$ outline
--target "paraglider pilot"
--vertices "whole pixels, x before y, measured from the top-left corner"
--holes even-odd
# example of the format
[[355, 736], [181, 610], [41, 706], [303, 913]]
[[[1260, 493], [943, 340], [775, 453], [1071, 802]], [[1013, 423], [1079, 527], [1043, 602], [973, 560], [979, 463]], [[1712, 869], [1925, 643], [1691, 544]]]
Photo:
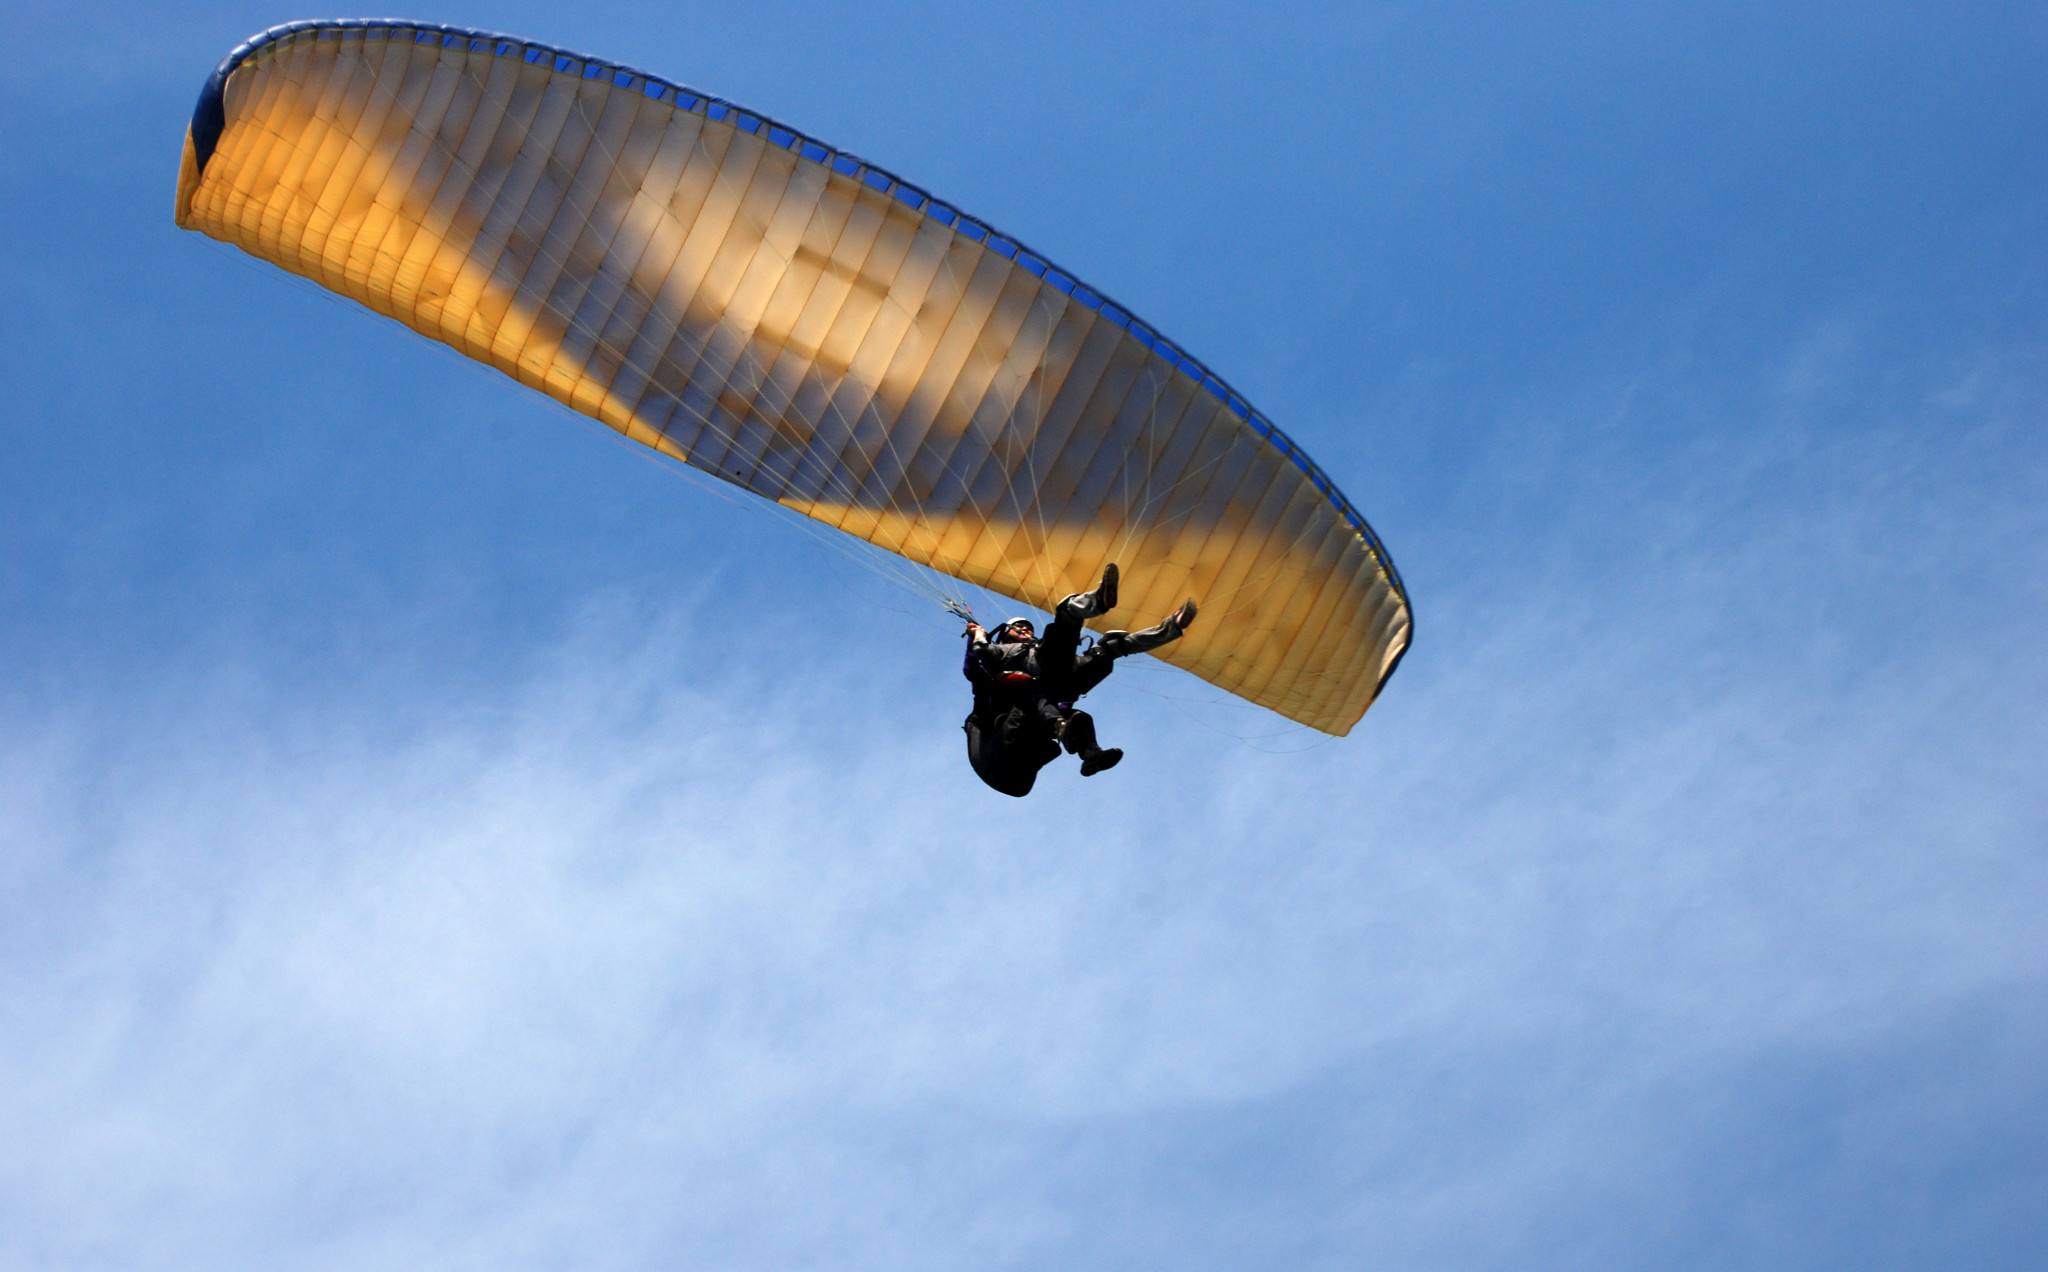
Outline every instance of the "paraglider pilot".
[[1042, 639], [1027, 618], [1011, 619], [990, 632], [969, 619], [963, 672], [973, 687], [973, 708], [965, 723], [971, 765], [990, 787], [1019, 798], [1031, 790], [1038, 770], [1064, 750], [1081, 758], [1083, 777], [1104, 771], [1122, 760], [1121, 749], [1100, 747], [1091, 715], [1075, 706], [1077, 700], [1109, 677], [1116, 659], [1155, 649], [1179, 638], [1196, 617], [1197, 606], [1191, 598], [1159, 624], [1137, 632], [1110, 631], [1086, 650], [1079, 649], [1083, 621], [1116, 608], [1118, 567], [1111, 563], [1095, 591], [1070, 595], [1059, 602]]

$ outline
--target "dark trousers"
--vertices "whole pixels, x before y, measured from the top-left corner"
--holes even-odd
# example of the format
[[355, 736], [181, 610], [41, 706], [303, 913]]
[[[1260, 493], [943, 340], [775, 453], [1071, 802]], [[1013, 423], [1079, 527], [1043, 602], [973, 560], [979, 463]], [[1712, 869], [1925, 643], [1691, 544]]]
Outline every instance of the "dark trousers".
[[1043, 685], [1049, 699], [1070, 703], [1101, 683], [1110, 673], [1115, 655], [1107, 651], [1101, 641], [1085, 652], [1078, 652], [1084, 619], [1092, 614], [1092, 593], [1067, 597], [1056, 607], [1052, 620], [1039, 640], [1037, 655]]
[[1096, 595], [1082, 592], [1062, 599], [1040, 640], [1037, 654], [1044, 693], [1038, 708], [1041, 717], [1069, 753], [1085, 755], [1098, 748], [1093, 717], [1073, 707], [1074, 702], [1108, 678], [1117, 659], [1158, 648], [1180, 637], [1180, 628], [1169, 620], [1138, 632], [1110, 631], [1084, 652], [1078, 649], [1084, 620], [1095, 613]]

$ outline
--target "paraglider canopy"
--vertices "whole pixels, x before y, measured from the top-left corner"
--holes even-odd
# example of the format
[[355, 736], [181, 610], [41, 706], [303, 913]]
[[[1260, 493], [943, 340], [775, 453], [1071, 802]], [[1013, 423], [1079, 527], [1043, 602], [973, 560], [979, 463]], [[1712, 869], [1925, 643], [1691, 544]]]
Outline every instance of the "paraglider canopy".
[[1379, 538], [1318, 465], [1217, 373], [1125, 308], [1006, 234], [911, 183], [758, 112], [623, 65], [487, 32], [393, 21], [289, 23], [234, 49], [207, 81], [184, 144], [176, 221], [310, 278], [567, 404], [653, 449], [931, 570], [1028, 602], [1076, 591], [1114, 558], [1133, 582], [1102, 628], [1198, 594], [1217, 619], [1158, 655], [1234, 693], [1319, 729], [1343, 734], [1359, 719], [1409, 646], [1413, 624], [1405, 589]]

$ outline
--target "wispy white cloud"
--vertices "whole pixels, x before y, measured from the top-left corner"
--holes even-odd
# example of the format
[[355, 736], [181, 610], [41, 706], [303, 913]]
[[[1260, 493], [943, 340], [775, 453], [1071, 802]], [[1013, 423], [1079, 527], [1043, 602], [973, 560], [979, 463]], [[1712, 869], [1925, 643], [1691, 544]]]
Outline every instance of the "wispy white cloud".
[[[1101, 277], [1280, 397], [1342, 382], [1330, 404], [1284, 403], [1309, 436], [1357, 418], [1359, 322], [1295, 317], [1303, 296], [1406, 297], [1446, 333], [1486, 318], [1431, 296], [1512, 311], [1473, 343], [1391, 339], [1440, 369], [1392, 426], [1362, 431], [1353, 464], [1398, 512], [1384, 525], [1420, 604], [1420, 643], [1352, 738], [1326, 742], [1249, 719], [1185, 680], [1140, 667], [1102, 694], [1104, 726], [1132, 758], [1082, 783], [1070, 767], [1024, 804], [973, 784], [954, 728], [964, 697], [947, 649], [819, 673], [689, 597], [672, 608], [603, 600], [542, 652], [449, 686], [398, 648], [475, 649], [484, 594], [420, 600], [283, 652], [234, 618], [173, 612], [156, 629], [252, 631], [248, 643], [120, 656], [42, 696], [0, 692], [0, 1264], [90, 1266], [1430, 1266], [1863, 1262], [1888, 1215], [1945, 1216], [1997, 1256], [2040, 1220], [2012, 1200], [2041, 1175], [2048, 458], [2039, 338], [1918, 345], [1907, 302], [1838, 307], [1759, 365], [1727, 366], [1757, 282], [1723, 272], [1645, 332], [1618, 331], [1667, 290], [1620, 289], [1538, 357], [1597, 347], [1599, 366], [1516, 363], [1505, 351], [1581, 281], [1555, 262], [1518, 286], [1484, 263], [1521, 249], [1621, 277], [1654, 257], [1589, 252], [1577, 220], [1528, 232], [1522, 211], [1542, 188], [1488, 170], [1388, 221], [1178, 164], [1218, 204], [1201, 227], [1097, 188], [1012, 179], [987, 211], [1124, 253]], [[302, 335], [151, 344], [163, 312], [202, 320], [142, 285], [164, 270], [162, 209], [10, 280], [57, 336], [19, 343], [19, 438], [63, 462], [17, 465], [22, 524], [134, 544], [197, 506], [149, 504], [162, 433], [198, 411], [149, 411], [167, 395], [238, 422], [187, 440], [244, 457], [180, 474], [229, 505], [199, 551], [244, 550], [258, 529], [302, 516], [307, 491], [386, 491], [385, 465], [238, 421], [361, 380], [366, 345], [316, 360]], [[38, 182], [83, 171], [141, 181], [105, 139], [124, 136], [165, 162], [213, 59], [266, 20], [164, 40], [145, 22], [34, 9], [30, 42], [46, 52], [90, 46], [170, 132], [36, 128]], [[1282, 176], [1336, 162], [1363, 207], [1454, 151], [1429, 126], [1252, 159]], [[1373, 100], [1274, 98], [1275, 109], [1428, 121], [1448, 68], [1425, 27], [1386, 47], [1418, 85], [1369, 81]], [[388, 383], [330, 418], [499, 411], [499, 398]], [[1643, 171], [1546, 171], [1601, 225], [1640, 211]], [[109, 434], [142, 459], [117, 497], [72, 479], [92, 462], [47, 440]], [[871, 33], [906, 114], [929, 116], [922, 41]], [[703, 30], [666, 62], [644, 33], [553, 36], [694, 79]], [[1270, 117], [1223, 94], [1198, 136], [1271, 143]], [[788, 80], [789, 48], [758, 40], [757, 20], [713, 61]], [[1135, 90], [1163, 126], [1228, 59]], [[448, 517], [443, 573], [519, 551]], [[867, 46], [805, 89], [837, 138], [838, 74], [877, 83]], [[974, 195], [978, 133], [935, 166], [879, 155]], [[1321, 247], [1232, 255], [1247, 226], [1298, 225]], [[1513, 222], [1389, 248], [1386, 238], [1500, 206]], [[90, 92], [55, 98], [29, 76], [38, 121], [86, 118]], [[341, 559], [359, 546], [350, 512], [301, 531]], [[296, 576], [297, 558], [205, 593], [210, 604]], [[103, 371], [108, 312], [128, 324], [128, 377]], [[1011, 54], [941, 60], [1037, 76]], [[850, 632], [849, 660], [910, 629]], [[1432, 431], [1445, 418], [1496, 421], [1473, 438]]]
[[[1721, 468], [1604, 487], [1635, 536], [1581, 575], [1577, 602], [1557, 605], [1547, 577], [1437, 584], [1426, 644], [1354, 738], [1277, 755], [1231, 742], [1232, 718], [1135, 669], [1105, 689], [1104, 720], [1135, 744], [1125, 769], [1085, 784], [1064, 773], [1021, 805], [982, 793], [960, 763], [951, 667], [924, 689], [753, 673], [705, 611], [600, 603], [543, 658], [461, 690], [359, 654], [354, 685], [312, 684], [248, 649], [174, 668], [150, 689], [12, 712], [0, 774], [7, 873], [0, 1205], [34, 1259], [235, 1263], [644, 1266], [676, 1255], [728, 1267], [1174, 1262], [1239, 1266], [1258, 1250], [1334, 1267], [1361, 1249], [1428, 1266], [1657, 1261], [1671, 1249], [1813, 1254], [1867, 1247], [1767, 1198], [1789, 1186], [1816, 1205], [1897, 1184], [1924, 1207], [1950, 1204], [1940, 1173], [1870, 1147], [1994, 1124], [2001, 1105], [2040, 1118], [2025, 1076], [2043, 1041], [2016, 1010], [2048, 977], [2038, 931], [2042, 663], [2020, 638], [2041, 616], [2024, 588], [1979, 607], [1943, 581], [1980, 543], [2038, 544], [2003, 390], [1976, 371], [1910, 399], [1968, 419], [1933, 447], [1908, 411], [1844, 452], [1798, 440], [1738, 458], [1754, 500], [1736, 520], [1710, 515], [1731, 488]], [[1891, 577], [1974, 615], [1979, 657], [1897, 627]], [[1749, 1214], [1750, 1236], [1714, 1237], [1671, 1199], [1690, 1193]], [[1938, 1074], [1958, 1065], [1982, 1090], [1945, 1115], [1925, 1111]], [[1979, 1232], [2022, 1233], [2028, 1219], [1999, 1211]]]

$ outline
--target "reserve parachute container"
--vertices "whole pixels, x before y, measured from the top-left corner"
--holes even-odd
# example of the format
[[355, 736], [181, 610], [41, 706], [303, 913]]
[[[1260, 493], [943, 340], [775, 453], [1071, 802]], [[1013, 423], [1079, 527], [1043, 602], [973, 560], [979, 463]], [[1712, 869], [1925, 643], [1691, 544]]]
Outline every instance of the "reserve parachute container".
[[1157, 655], [1228, 691], [1327, 733], [1349, 732], [1410, 645], [1411, 610], [1397, 569], [1363, 517], [1301, 448], [1218, 375], [1129, 311], [992, 226], [876, 166], [749, 109], [627, 67], [514, 37], [393, 20], [288, 23], [234, 48], [205, 84], [184, 144], [175, 221], [302, 276], [484, 363], [661, 453], [937, 572], [1041, 607], [1092, 584], [1108, 560], [1122, 564], [1123, 604], [1094, 627], [1142, 627], [1192, 594], [1203, 601], [1203, 622]]

